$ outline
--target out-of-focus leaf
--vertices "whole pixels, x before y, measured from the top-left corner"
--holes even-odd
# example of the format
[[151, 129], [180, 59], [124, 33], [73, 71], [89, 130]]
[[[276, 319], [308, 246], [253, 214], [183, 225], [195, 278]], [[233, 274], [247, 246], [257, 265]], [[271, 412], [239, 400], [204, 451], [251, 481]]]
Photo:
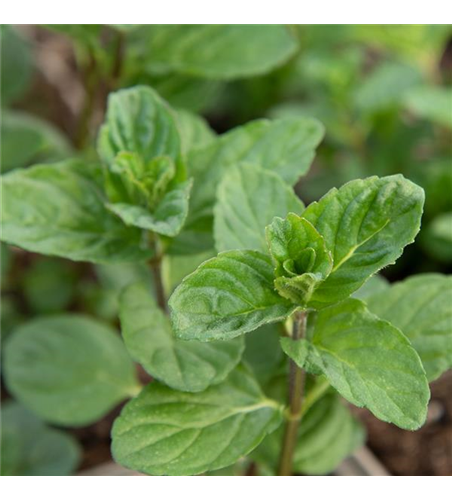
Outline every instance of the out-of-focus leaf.
[[155, 25], [146, 32], [149, 65], [156, 73], [174, 71], [193, 76], [215, 79], [227, 79], [242, 78], [265, 73], [287, 61], [296, 51], [298, 47], [297, 41], [288, 28], [281, 25]]
[[429, 120], [445, 127], [452, 128], [452, 87], [422, 86], [424, 87], [415, 88], [408, 92], [405, 98], [405, 104], [410, 111], [421, 118]]
[[119, 402], [135, 394], [139, 388], [135, 372], [135, 368], [121, 340], [111, 328], [90, 318], [79, 315], [66, 314], [39, 318], [24, 324], [11, 334], [5, 346], [4, 361], [4, 374], [9, 391], [28, 408], [45, 420], [57, 424], [71, 426], [81, 426], [94, 422], [103, 416]]
[[452, 262], [452, 212], [447, 212], [437, 216], [430, 222], [421, 235], [421, 242], [426, 251], [436, 259], [446, 263]]
[[216, 136], [215, 132], [211, 129], [206, 121], [201, 117], [185, 110], [177, 110], [177, 121], [182, 143], [182, 149], [186, 154], [191, 150], [204, 147], [213, 142]]

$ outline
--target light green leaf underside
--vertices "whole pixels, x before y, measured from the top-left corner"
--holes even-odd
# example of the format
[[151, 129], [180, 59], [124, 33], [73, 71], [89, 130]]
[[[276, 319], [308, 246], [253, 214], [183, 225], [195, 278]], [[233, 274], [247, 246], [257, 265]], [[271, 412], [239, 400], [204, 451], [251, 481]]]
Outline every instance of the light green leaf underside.
[[180, 155], [181, 143], [175, 116], [169, 107], [154, 90], [145, 86], [138, 86], [118, 91], [109, 95], [106, 119], [99, 134], [98, 143], [98, 153], [104, 162], [110, 165], [118, 153], [125, 151], [138, 154], [145, 163], [158, 156], [167, 156], [176, 161]]
[[407, 180], [401, 174], [382, 178], [374, 177], [349, 182], [339, 189], [333, 189], [318, 202], [311, 204], [301, 216], [311, 222], [323, 237], [327, 248], [333, 255], [333, 270], [326, 280], [321, 284], [312, 297], [310, 305], [316, 309], [344, 299], [356, 290], [373, 274], [384, 267], [395, 262], [407, 244], [412, 243], [419, 229], [424, 200], [424, 192], [420, 187]]
[[288, 28], [282, 25], [154, 25], [149, 31], [147, 53], [150, 54], [149, 65], [154, 72], [174, 71], [194, 76], [215, 79], [230, 79], [253, 76], [265, 73], [287, 61], [296, 51], [298, 47], [296, 39], [291, 33]]
[[242, 367], [237, 367], [223, 382], [200, 393], [187, 393], [175, 391], [158, 383], [151, 383], [135, 398], [124, 407], [112, 430], [112, 450], [115, 460], [127, 467], [153, 475], [194, 475], [228, 466], [253, 450], [281, 421], [281, 409], [276, 402], [266, 399], [253, 377]]
[[[306, 414], [301, 421], [295, 450], [293, 467], [295, 472], [311, 475], [322, 475], [330, 473], [349, 455], [364, 442], [364, 430], [361, 425], [352, 415], [339, 396], [333, 393], [329, 393], [317, 402]], [[282, 439], [282, 429], [279, 429], [266, 438], [251, 456], [258, 462], [259, 471], [264, 475], [272, 475], [276, 474]]]
[[233, 167], [227, 172], [219, 186], [216, 205], [214, 209], [214, 232], [217, 251], [248, 249], [267, 252], [267, 245], [265, 235], [265, 227], [272, 221], [275, 216], [285, 217], [289, 212], [301, 213], [304, 208], [303, 203], [298, 198], [291, 187], [286, 184], [277, 174], [254, 165], [244, 165], [240, 168]]
[[273, 267], [269, 257], [255, 250], [224, 252], [202, 264], [196, 271], [184, 279], [170, 298], [169, 304], [172, 311], [172, 322], [176, 336], [183, 339], [215, 340], [232, 338], [255, 329], [264, 324], [284, 320], [296, 307], [278, 295], [273, 286]]
[[28, 408], [45, 420], [56, 424], [72, 426], [87, 425], [99, 419], [118, 403], [136, 392], [138, 385], [133, 364], [119, 337], [112, 329], [101, 323], [80, 315], [64, 314], [35, 319], [21, 326], [11, 333], [5, 348], [4, 359], [4, 370], [8, 390]]
[[393, 285], [381, 293], [377, 293], [365, 299], [370, 310], [378, 316], [390, 322], [404, 333], [418, 353], [421, 359], [430, 381], [435, 379], [452, 366], [452, 277], [438, 274], [422, 274]]
[[[300, 350], [300, 359], [295, 355], [293, 359], [301, 366], [307, 366], [311, 363], [323, 372], [333, 387], [344, 397], [356, 406], [368, 408], [379, 419], [393, 423], [402, 428], [412, 430], [419, 428], [425, 421], [428, 401], [430, 396], [427, 380], [419, 357], [405, 336], [395, 327], [367, 311], [365, 305], [357, 299], [349, 299], [336, 305], [324, 309], [318, 313], [311, 342], [305, 340], [308, 352]], [[297, 352], [284, 349], [292, 355]]]
[[126, 288], [120, 297], [120, 314], [122, 333], [127, 349], [133, 358], [142, 365], [148, 373], [171, 388], [183, 391], [196, 392], [205, 390], [208, 386], [221, 382], [236, 365], [240, 360], [244, 347], [243, 338], [226, 341], [203, 342], [178, 340], [174, 337], [168, 318], [159, 310], [144, 284], [138, 283]]
[[184, 223], [188, 213], [189, 201], [189, 196], [192, 184], [191, 180], [178, 184], [171, 190], [166, 193], [161, 201], [153, 212], [141, 206], [124, 203], [118, 203], [106, 204], [107, 208], [120, 217], [128, 226], [134, 226], [156, 232], [156, 233], [172, 237], [179, 233]]
[[144, 260], [150, 256], [150, 252], [143, 248], [140, 229], [126, 227], [119, 218], [108, 211], [105, 207], [105, 200], [97, 181], [101, 175], [100, 168], [96, 165], [85, 165], [76, 159], [50, 165], [40, 165], [24, 170], [16, 170], [2, 176], [2, 239], [11, 244], [19, 246], [27, 250], [77, 260], [99, 263], [107, 263]]
[[71, 435], [47, 426], [18, 403], [11, 401], [2, 404], [1, 415], [1, 453], [2, 457], [1, 464], [1, 476], [66, 476], [75, 471], [81, 458], [81, 451], [77, 442]]

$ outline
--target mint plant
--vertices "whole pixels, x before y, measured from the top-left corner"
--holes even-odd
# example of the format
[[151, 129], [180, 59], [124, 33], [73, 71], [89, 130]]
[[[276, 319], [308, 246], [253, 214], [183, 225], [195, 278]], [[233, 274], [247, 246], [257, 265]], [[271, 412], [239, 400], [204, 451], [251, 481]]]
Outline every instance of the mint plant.
[[[6, 341], [4, 373], [8, 390], [24, 405], [45, 421], [63, 426], [83, 426], [100, 419], [121, 401], [128, 400], [112, 428], [112, 455], [121, 465], [153, 475], [184, 475], [236, 473], [255, 462], [261, 474], [327, 474], [364, 441], [363, 429], [344, 403], [344, 399], [403, 429], [415, 430], [425, 422], [429, 393], [428, 383], [452, 366], [450, 293], [451, 278], [436, 274], [418, 276], [390, 286], [375, 274], [395, 261], [419, 231], [424, 201], [424, 190], [400, 175], [353, 180], [306, 207], [291, 188], [309, 168], [324, 132], [321, 123], [306, 116], [254, 121], [217, 136], [199, 116], [172, 108], [151, 87], [139, 86], [109, 94], [108, 109], [97, 140], [98, 163], [81, 157], [9, 172], [2, 177], [2, 240], [30, 251], [113, 267], [126, 263], [149, 264], [152, 280], [138, 267], [141, 279], [128, 280], [118, 299], [122, 339], [100, 321], [78, 314], [61, 314], [36, 319], [18, 328]], [[176, 47], [169, 46], [165, 65], [177, 67]], [[180, 69], [194, 72], [199, 60]], [[139, 381], [133, 360], [144, 369]]]

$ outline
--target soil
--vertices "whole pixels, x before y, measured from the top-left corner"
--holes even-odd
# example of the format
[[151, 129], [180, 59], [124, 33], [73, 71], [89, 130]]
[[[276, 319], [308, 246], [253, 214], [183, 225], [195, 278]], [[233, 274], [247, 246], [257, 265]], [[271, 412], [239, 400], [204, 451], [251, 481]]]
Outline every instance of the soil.
[[415, 476], [452, 476], [452, 371], [449, 371], [431, 385], [432, 394], [427, 422], [422, 428], [414, 432], [401, 430], [393, 425], [387, 424], [377, 419], [366, 410], [357, 410], [359, 417], [366, 425], [368, 432], [368, 446], [389, 471], [392, 475]]

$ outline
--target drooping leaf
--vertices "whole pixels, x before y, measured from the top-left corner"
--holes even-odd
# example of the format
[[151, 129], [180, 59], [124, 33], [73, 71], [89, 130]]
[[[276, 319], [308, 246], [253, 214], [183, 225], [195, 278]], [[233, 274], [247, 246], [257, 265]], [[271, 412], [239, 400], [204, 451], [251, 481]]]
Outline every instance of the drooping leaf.
[[[294, 472], [310, 475], [324, 475], [332, 472], [349, 455], [364, 442], [364, 430], [362, 426], [352, 415], [343, 403], [338, 395], [333, 393], [328, 393], [313, 406], [302, 419], [300, 424], [294, 456], [293, 466]], [[266, 438], [251, 456], [256, 460], [261, 475], [275, 475], [277, 471], [278, 460], [280, 455], [282, 439], [282, 429], [279, 429]]]
[[1, 415], [1, 453], [2, 457], [1, 466], [1, 476], [68, 476], [76, 469], [81, 457], [81, 451], [79, 445], [71, 435], [49, 427], [16, 402], [9, 401], [2, 404]]
[[111, 164], [119, 152], [135, 153], [146, 163], [158, 156], [169, 156], [174, 162], [178, 159], [181, 148], [181, 143], [175, 116], [169, 107], [152, 88], [144, 86], [139, 86], [128, 89], [120, 90], [109, 95], [106, 119], [99, 134], [98, 143], [98, 151], [100, 156], [106, 164]]
[[327, 248], [333, 256], [333, 268], [329, 276], [315, 291], [309, 305], [317, 309], [344, 299], [356, 290], [373, 274], [384, 267], [395, 262], [407, 244], [412, 243], [419, 229], [424, 199], [423, 189], [399, 175], [380, 178], [374, 177], [349, 182], [339, 189], [333, 189], [318, 202], [312, 204], [303, 212], [302, 217], [308, 220], [323, 237]]
[[417, 276], [413, 276], [402, 282], [394, 284], [383, 291], [369, 296], [365, 300], [370, 310], [379, 317], [388, 321], [401, 330], [408, 338], [420, 357], [430, 382], [435, 379], [452, 366], [452, 277], [438, 274], [422, 274]]
[[172, 71], [190, 75], [213, 79], [230, 79], [247, 77], [265, 73], [287, 61], [296, 52], [298, 45], [296, 39], [287, 27], [280, 25], [155, 25], [147, 31], [147, 43], [146, 50], [149, 55], [149, 65], [156, 73]]
[[86, 165], [76, 159], [50, 165], [40, 165], [24, 170], [16, 170], [1, 177], [3, 195], [1, 220], [2, 226], [2, 239], [8, 243], [22, 247], [26, 250], [78, 260], [99, 263], [144, 260], [150, 256], [150, 252], [143, 246], [141, 230], [124, 226], [121, 220], [106, 209], [104, 196], [98, 182], [101, 173], [98, 165]]
[[266, 398], [249, 372], [241, 367], [237, 367], [223, 382], [200, 393], [188, 393], [176, 391], [157, 383], [151, 383], [135, 398], [124, 407], [112, 430], [112, 453], [116, 461], [127, 467], [153, 475], [193, 475], [222, 468], [232, 464], [255, 448], [281, 421], [281, 408], [278, 403]]
[[288, 185], [275, 173], [251, 164], [240, 167], [232, 167], [225, 175], [218, 188], [217, 201], [214, 211], [214, 232], [217, 251], [249, 249], [267, 252], [267, 245], [265, 237], [265, 227], [272, 221], [275, 216], [285, 217], [289, 212], [301, 213], [304, 208], [303, 204]]
[[24, 405], [45, 420], [56, 424], [72, 426], [86, 425], [99, 419], [118, 403], [136, 393], [139, 388], [135, 373], [135, 368], [120, 339], [110, 327], [84, 316], [69, 314], [64, 314], [35, 319], [17, 328], [9, 337], [5, 347], [4, 360], [4, 371], [8, 390]]
[[172, 322], [176, 336], [185, 340], [197, 339], [202, 340], [229, 339], [253, 330], [265, 324], [285, 319], [296, 307], [278, 295], [273, 286], [273, 267], [269, 257], [256, 251], [229, 251], [221, 253], [216, 257], [205, 262], [193, 273], [183, 280], [171, 296], [169, 303], [172, 313]]
[[166, 236], [173, 237], [179, 233], [184, 223], [188, 213], [189, 200], [189, 196], [192, 185], [192, 180], [184, 182], [178, 183], [166, 193], [153, 211], [138, 205], [123, 203], [110, 203], [106, 205], [108, 209], [117, 215], [123, 220], [125, 224], [149, 230]]
[[275, 287], [280, 295], [299, 305], [306, 305], [317, 287], [327, 278], [332, 268], [332, 261], [331, 252], [327, 249], [323, 238], [310, 222], [290, 212], [284, 220], [276, 216], [272, 223], [266, 229], [266, 236], [270, 252], [275, 268]]
[[200, 342], [179, 340], [174, 337], [169, 320], [163, 312], [159, 310], [156, 304], [143, 284], [137, 283], [125, 289], [120, 298], [120, 314], [122, 333], [127, 348], [132, 357], [144, 367], [147, 372], [160, 381], [174, 389], [182, 391], [195, 392], [203, 391], [209, 386], [221, 382], [236, 365], [240, 360], [244, 347], [243, 338], [226, 341]]
[[381, 420], [393, 423], [402, 428], [412, 430], [419, 428], [425, 421], [430, 391], [420, 358], [406, 337], [394, 326], [370, 313], [362, 302], [356, 299], [349, 299], [338, 304], [321, 310], [316, 318], [314, 332], [310, 340], [294, 341], [285, 338], [284, 342], [307, 343], [307, 357], [305, 349], [298, 349], [301, 354], [299, 358], [295, 349], [284, 349], [299, 366], [309, 367], [310, 362], [323, 372], [333, 387], [344, 397], [355, 405], [367, 408]]

